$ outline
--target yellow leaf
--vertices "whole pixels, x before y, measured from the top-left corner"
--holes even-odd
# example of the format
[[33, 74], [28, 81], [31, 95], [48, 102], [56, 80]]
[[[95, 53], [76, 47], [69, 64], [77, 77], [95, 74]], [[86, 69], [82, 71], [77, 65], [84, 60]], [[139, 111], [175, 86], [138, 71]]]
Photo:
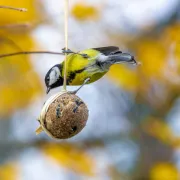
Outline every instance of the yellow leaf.
[[149, 117], [149, 119], [145, 121], [143, 128], [144, 128], [145, 132], [156, 138], [164, 143], [169, 144], [171, 144], [173, 141], [174, 136], [172, 131], [167, 123], [161, 120], [151, 117], [150, 119]]
[[148, 77], [161, 78], [162, 78], [163, 72], [163, 68], [165, 64], [167, 58], [168, 52], [166, 47], [158, 40], [153, 39], [155, 40], [146, 39], [141, 41], [136, 44], [136, 53], [137, 57], [136, 58], [142, 62], [141, 70], [143, 74], [144, 75]]
[[179, 180], [180, 177], [179, 176], [178, 170], [173, 164], [167, 163], [157, 163], [159, 164], [155, 164], [152, 168], [150, 172], [150, 180]]
[[138, 77], [137, 72], [127, 68], [126, 66], [122, 65], [113, 65], [108, 73], [109, 78], [113, 80], [116, 83], [120, 85], [125, 89], [133, 91], [138, 87], [139, 81]]
[[47, 144], [43, 146], [43, 150], [46, 155], [51, 159], [63, 166], [78, 173], [84, 174], [90, 176], [94, 175], [94, 163], [91, 157], [83, 150], [73, 145], [69, 144]]
[[162, 39], [163, 40], [170, 44], [173, 42], [175, 42], [179, 43], [180, 39], [180, 35], [179, 37], [180, 31], [180, 23], [174, 23], [176, 24], [172, 24], [166, 28], [163, 34]]
[[1, 165], [0, 168], [0, 179], [3, 180], [16, 180], [17, 178], [17, 173], [18, 169], [15, 164], [11, 163], [7, 163], [9, 164]]
[[172, 147], [173, 148], [179, 148], [180, 146], [180, 137], [175, 136], [172, 129], [170, 127], [167, 123], [159, 119], [158, 119], [151, 117], [152, 118], [148, 118], [144, 123], [142, 127], [145, 132], [157, 139], [163, 143]]
[[76, 3], [73, 7], [71, 11], [72, 17], [73, 15], [76, 19], [81, 20], [88, 20], [97, 19], [99, 15], [98, 10], [95, 6], [92, 6], [87, 4], [83, 2], [81, 3]]

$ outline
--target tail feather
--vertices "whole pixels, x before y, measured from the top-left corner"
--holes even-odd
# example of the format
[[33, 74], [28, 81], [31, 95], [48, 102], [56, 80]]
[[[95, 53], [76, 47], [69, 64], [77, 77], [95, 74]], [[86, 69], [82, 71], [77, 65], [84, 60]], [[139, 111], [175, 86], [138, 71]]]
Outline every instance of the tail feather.
[[112, 64], [126, 63], [137, 64], [136, 60], [133, 58], [135, 57], [127, 53], [119, 53], [117, 54], [107, 56], [109, 57], [109, 62]]

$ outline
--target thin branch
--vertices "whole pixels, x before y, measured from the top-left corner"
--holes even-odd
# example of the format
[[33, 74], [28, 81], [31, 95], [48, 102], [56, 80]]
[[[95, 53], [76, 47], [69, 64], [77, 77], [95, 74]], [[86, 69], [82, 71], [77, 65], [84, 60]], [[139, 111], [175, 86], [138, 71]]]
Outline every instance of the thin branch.
[[1, 4], [0, 8], [14, 10], [23, 12], [27, 12], [27, 9], [25, 8], [17, 8], [9, 6], [2, 6]]
[[28, 28], [32, 26], [30, 23], [16, 23], [12, 24], [0, 25], [0, 29], [11, 29], [14, 28], [12, 29], [19, 28]]
[[64, 55], [64, 54], [59, 52], [45, 51], [23, 51], [21, 52], [10, 53], [4, 54], [0, 54], [0, 58], [8, 57], [13, 56], [21, 55], [36, 54], [44, 54], [59, 55]]

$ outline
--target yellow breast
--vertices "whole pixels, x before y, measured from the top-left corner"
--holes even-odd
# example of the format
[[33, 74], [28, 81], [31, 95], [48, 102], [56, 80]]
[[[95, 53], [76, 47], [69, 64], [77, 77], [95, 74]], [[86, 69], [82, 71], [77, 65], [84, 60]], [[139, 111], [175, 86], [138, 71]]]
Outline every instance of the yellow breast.
[[68, 84], [71, 85], [79, 85], [83, 84], [85, 79], [90, 78], [90, 82], [89, 80], [88, 84], [91, 83], [92, 83], [98, 80], [106, 74], [106, 72], [102, 73], [99, 73], [91, 74], [85, 71], [85, 72], [78, 74], [76, 74], [76, 77]]

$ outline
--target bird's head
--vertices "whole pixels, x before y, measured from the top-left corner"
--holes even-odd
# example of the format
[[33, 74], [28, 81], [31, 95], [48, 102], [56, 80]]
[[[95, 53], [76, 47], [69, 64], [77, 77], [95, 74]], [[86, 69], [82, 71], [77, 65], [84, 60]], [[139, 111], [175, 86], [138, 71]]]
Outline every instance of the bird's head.
[[64, 85], [63, 84], [63, 79], [61, 69], [62, 69], [60, 64], [56, 64], [58, 65], [53, 66], [47, 73], [45, 77], [45, 83], [47, 88], [47, 92], [48, 94], [51, 89]]

